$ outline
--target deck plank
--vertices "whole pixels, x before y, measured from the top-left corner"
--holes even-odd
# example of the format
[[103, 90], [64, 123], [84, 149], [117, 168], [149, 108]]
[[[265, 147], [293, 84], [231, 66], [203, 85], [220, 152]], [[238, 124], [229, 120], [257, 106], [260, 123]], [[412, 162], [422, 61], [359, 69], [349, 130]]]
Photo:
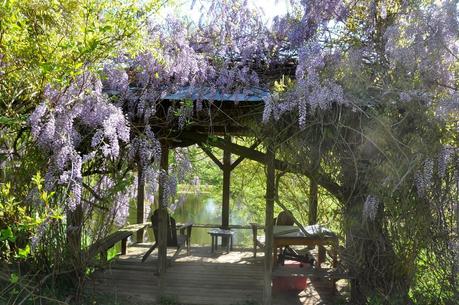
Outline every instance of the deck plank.
[[[200, 305], [228, 305], [253, 301], [261, 303], [263, 287], [263, 257], [252, 258], [252, 251], [233, 251], [227, 254], [210, 255], [210, 248], [200, 247], [193, 247], [190, 256], [182, 255], [167, 270], [165, 295], [169, 296], [178, 301], [179, 304]], [[154, 253], [145, 263], [141, 263], [142, 254], [148, 249], [148, 245], [140, 245], [136, 247], [131, 247], [127, 255], [121, 256], [108, 264], [107, 268], [97, 271], [92, 275], [88, 284], [87, 291], [124, 297], [141, 301], [151, 304], [157, 299], [158, 291], [158, 278], [156, 274], [156, 257]], [[304, 292], [273, 295], [273, 305], [295, 304], [294, 305], [334, 304], [337, 296], [336, 291], [319, 281], [313, 280]], [[313, 288], [316, 282], [317, 289]]]

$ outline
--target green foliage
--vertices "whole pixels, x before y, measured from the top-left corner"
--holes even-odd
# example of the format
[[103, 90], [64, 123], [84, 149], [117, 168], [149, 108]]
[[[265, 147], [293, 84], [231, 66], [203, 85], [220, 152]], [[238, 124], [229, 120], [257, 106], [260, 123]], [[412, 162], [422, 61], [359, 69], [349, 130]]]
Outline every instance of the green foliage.
[[[42, 176], [34, 173], [46, 170], [48, 160], [31, 140], [26, 121], [34, 107], [40, 102], [48, 84], [64, 87], [81, 74], [86, 72], [101, 73], [103, 63], [118, 56], [133, 55], [151, 47], [155, 42], [150, 41], [146, 32], [147, 19], [158, 11], [162, 4], [159, 0], [79, 0], [8, 0], [0, 2], [0, 182], [0, 260], [8, 262], [18, 261], [34, 268], [34, 272], [59, 272], [71, 263], [65, 250], [67, 242], [66, 227], [68, 219], [64, 217], [62, 207], [68, 190], [64, 187], [57, 188], [56, 193], [44, 191]], [[107, 200], [101, 200], [100, 209], [106, 215], [113, 203], [113, 197], [110, 193]], [[116, 180], [115, 189], [120, 189], [133, 180], [123, 177]], [[86, 228], [99, 223], [113, 223], [106, 219], [96, 219]], [[107, 234], [104, 227], [101, 232], [94, 233], [91, 237]]]
[[[49, 193], [43, 189], [43, 179], [39, 172], [32, 178], [37, 191], [37, 197], [29, 200], [36, 200], [34, 204], [39, 207], [33, 209], [33, 202], [21, 202], [13, 195], [10, 183], [6, 183], [0, 184], [0, 250], [0, 258], [6, 260], [26, 260], [31, 253], [31, 247], [30, 240], [37, 232], [38, 227], [46, 221], [58, 220], [63, 218], [61, 210], [56, 208], [51, 208], [51, 201], [55, 193], [53, 192]], [[35, 213], [31, 213], [32, 209]]]
[[[437, 304], [454, 304], [453, 301], [459, 292], [459, 287], [454, 287], [454, 282], [447, 281], [448, 275], [446, 271], [442, 270], [442, 266], [439, 266], [443, 261], [433, 256], [431, 252], [423, 250], [417, 258], [416, 267], [416, 273], [415, 282], [410, 291], [410, 296], [414, 303], [422, 305]], [[447, 269], [453, 269], [454, 256], [451, 256], [451, 259], [448, 263]]]
[[11, 186], [8, 182], [4, 184], [0, 184], [0, 259], [7, 260], [11, 260], [17, 257], [22, 258], [27, 255], [30, 250], [27, 246], [27, 242], [31, 229], [36, 223], [35, 219], [27, 215], [25, 207], [21, 206], [11, 192]]
[[[188, 175], [188, 180], [191, 180], [192, 176], [199, 176], [201, 185], [208, 185], [217, 186], [222, 184], [222, 176], [220, 168], [209, 159], [203, 152], [200, 148], [193, 146], [188, 149], [189, 157], [193, 167], [192, 171]], [[212, 150], [215, 156], [221, 159], [221, 152], [218, 150]]]
[[15, 284], [18, 283], [19, 279], [19, 277], [16, 273], [12, 273], [10, 276], [10, 282], [11, 284]]
[[294, 84], [294, 81], [288, 76], [283, 75], [279, 80], [274, 81], [273, 87], [273, 91], [278, 93], [282, 93], [287, 91], [293, 88]]
[[5, 0], [0, 5], [0, 89], [0, 109], [9, 118], [30, 112], [35, 100], [42, 94], [45, 84], [67, 84], [84, 71], [97, 71], [101, 69], [101, 63], [106, 59], [115, 57], [123, 53], [133, 53], [141, 51], [150, 44], [143, 40], [145, 21], [149, 14], [157, 9], [159, 1], [87, 0], [83, 1], [67, 0]]

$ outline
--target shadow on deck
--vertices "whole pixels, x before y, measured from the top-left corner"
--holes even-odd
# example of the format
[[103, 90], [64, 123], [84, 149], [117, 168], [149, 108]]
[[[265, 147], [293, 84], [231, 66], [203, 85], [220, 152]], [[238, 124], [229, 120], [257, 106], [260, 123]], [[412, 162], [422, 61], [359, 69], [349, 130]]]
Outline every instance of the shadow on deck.
[[[210, 247], [192, 247], [191, 255], [187, 256], [185, 250], [169, 267], [165, 276], [166, 280], [165, 295], [180, 304], [215, 305], [242, 305], [261, 304], [263, 288], [263, 257], [252, 258], [251, 249], [236, 249], [229, 253], [210, 254]], [[106, 294], [127, 300], [129, 305], [143, 303], [154, 304], [158, 294], [159, 281], [156, 272], [157, 251], [154, 251], [147, 261], [141, 263], [142, 256], [149, 248], [151, 244], [140, 244], [129, 248], [128, 254], [119, 257], [107, 265], [105, 269], [99, 270], [92, 275], [86, 290], [95, 294]], [[339, 304], [344, 298], [324, 279], [308, 280], [308, 287], [300, 293], [273, 293], [273, 305], [292, 305]], [[168, 257], [173, 255], [173, 249], [168, 253]]]

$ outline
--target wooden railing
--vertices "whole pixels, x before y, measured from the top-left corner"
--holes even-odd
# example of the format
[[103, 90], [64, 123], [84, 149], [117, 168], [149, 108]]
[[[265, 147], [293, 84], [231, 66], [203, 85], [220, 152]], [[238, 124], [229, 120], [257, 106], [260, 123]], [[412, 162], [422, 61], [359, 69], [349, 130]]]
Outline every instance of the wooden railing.
[[[220, 228], [223, 226], [220, 224], [194, 224], [193, 222], [193, 228]], [[229, 225], [228, 228], [231, 229], [252, 229], [252, 225], [248, 224], [250, 225]], [[256, 224], [257, 228], [260, 229], [264, 229], [264, 225], [262, 225]]]
[[[85, 252], [85, 256], [88, 260], [92, 260], [95, 256], [99, 254], [101, 264], [107, 260], [107, 254], [108, 250], [115, 246], [119, 242], [121, 242], [121, 254], [123, 255], [127, 254], [127, 242], [128, 238], [136, 233], [141, 230], [151, 227], [151, 222], [145, 222], [145, 223], [129, 225], [122, 228], [110, 234], [104, 238], [97, 241], [89, 247]], [[264, 225], [252, 224], [247, 225], [229, 225], [228, 229], [251, 229], [253, 234], [253, 239], [256, 240], [256, 234], [257, 229], [264, 229]], [[220, 228], [222, 224], [193, 224], [193, 228]], [[181, 226], [178, 222], [176, 226]]]

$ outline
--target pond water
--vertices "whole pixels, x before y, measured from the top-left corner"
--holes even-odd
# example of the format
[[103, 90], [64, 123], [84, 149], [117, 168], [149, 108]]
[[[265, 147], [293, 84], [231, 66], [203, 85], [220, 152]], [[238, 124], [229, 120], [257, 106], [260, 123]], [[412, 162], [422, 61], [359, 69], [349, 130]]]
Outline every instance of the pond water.
[[[171, 215], [175, 218], [176, 222], [190, 222], [196, 224], [221, 224], [221, 216], [222, 210], [221, 195], [209, 193], [182, 193], [178, 195], [179, 199], [170, 208]], [[247, 225], [252, 222], [260, 222], [245, 209], [232, 202], [230, 204], [230, 225]], [[247, 247], [252, 245], [252, 234], [251, 229], [235, 229], [235, 234], [233, 238], [233, 244], [239, 246], [243, 246]], [[193, 244], [210, 246], [210, 235], [208, 234], [209, 228], [194, 228], [192, 230], [191, 243]], [[131, 223], [135, 223], [136, 213], [135, 200], [131, 206], [129, 221]], [[147, 229], [146, 239], [150, 242], [154, 241], [153, 233], [151, 229]]]

